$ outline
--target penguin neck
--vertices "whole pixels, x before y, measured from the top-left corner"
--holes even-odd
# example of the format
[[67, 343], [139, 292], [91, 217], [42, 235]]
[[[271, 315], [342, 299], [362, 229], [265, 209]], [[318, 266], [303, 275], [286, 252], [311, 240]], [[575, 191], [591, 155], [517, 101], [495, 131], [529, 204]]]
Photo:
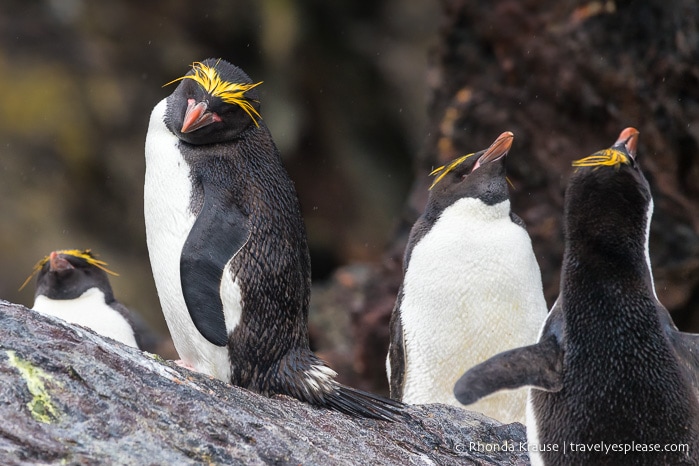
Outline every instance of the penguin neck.
[[[561, 280], [561, 293], [566, 309], [565, 317], [570, 333], [578, 333], [577, 327], [594, 328], [602, 331], [606, 328], [616, 333], [617, 327], [610, 325], [597, 325], [600, 320], [622, 322], [657, 320], [657, 299], [652, 278], [646, 238], [625, 238], [625, 245], [618, 244], [616, 248], [608, 243], [605, 248], [596, 248], [594, 243], [575, 244], [567, 246], [564, 256], [564, 264]], [[643, 325], [638, 327], [640, 332], [649, 331], [654, 326]]]
[[[572, 226], [566, 224], [566, 247], [563, 260], [562, 283], [569, 277], [574, 283], [591, 282], [600, 288], [615, 285], [629, 287], [652, 295], [657, 302], [657, 294], [655, 290], [649, 251], [649, 242], [650, 228], [654, 205], [651, 197], [644, 213], [640, 213], [636, 219], [627, 218], [618, 218], [615, 222], [627, 222], [621, 226], [603, 227], [593, 219], [591, 223]], [[644, 221], [643, 225], [636, 224]]]
[[494, 205], [490, 205], [477, 198], [469, 197], [464, 197], [456, 201], [442, 211], [434, 215], [433, 221], [436, 223], [439, 219], [447, 216], [464, 218], [471, 222], [476, 221], [488, 222], [505, 218], [509, 218], [510, 212], [510, 201], [507, 199]]
[[204, 183], [211, 189], [225, 192], [240, 209], [247, 213], [254, 211], [263, 212], [277, 211], [284, 212], [297, 202], [293, 186], [281, 163], [281, 158], [267, 128], [260, 122], [260, 128], [253, 127], [244, 133], [245, 137], [240, 137], [230, 141], [205, 145], [195, 145], [180, 141], [179, 146], [185, 160], [190, 167], [191, 175], [195, 190], [192, 196], [192, 210], [197, 215], [201, 207]]

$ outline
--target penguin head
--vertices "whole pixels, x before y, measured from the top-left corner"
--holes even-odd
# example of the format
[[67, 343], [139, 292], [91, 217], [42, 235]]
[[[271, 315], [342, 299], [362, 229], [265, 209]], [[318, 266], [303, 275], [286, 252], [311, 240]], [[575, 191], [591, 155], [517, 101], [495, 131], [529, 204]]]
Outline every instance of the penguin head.
[[167, 84], [179, 82], [177, 87], [167, 100], [166, 124], [172, 133], [185, 142], [192, 144], [209, 144], [234, 140], [250, 126], [258, 127], [260, 118], [258, 94], [256, 88], [262, 82], [254, 83], [243, 70], [223, 60], [208, 59], [201, 62], [195, 62], [190, 71], [185, 75]]
[[21, 287], [23, 288], [36, 273], [37, 279], [35, 297], [42, 295], [55, 300], [63, 300], [74, 299], [80, 296], [86, 291], [93, 288], [97, 288], [104, 293], [105, 302], [111, 302], [114, 298], [107, 274], [117, 275], [106, 268], [106, 263], [96, 258], [90, 250], [61, 250], [52, 252], [37, 263], [32, 273]]
[[449, 206], [459, 199], [466, 197], [476, 198], [488, 205], [495, 205], [509, 198], [504, 160], [511, 147], [514, 136], [510, 131], [501, 134], [487, 149], [460, 157], [448, 164], [432, 171], [431, 175], [437, 175], [430, 189], [428, 203], [441, 210]]
[[614, 144], [610, 147], [573, 162], [575, 169], [570, 178], [565, 196], [566, 233], [569, 238], [573, 235], [579, 235], [583, 240], [609, 244], [610, 249], [622, 252], [624, 242], [642, 240], [648, 232], [639, 226], [648, 225], [652, 211], [652, 201], [649, 184], [643, 174], [637, 159], [637, 148], [639, 132], [634, 128], [629, 127], [622, 131]]

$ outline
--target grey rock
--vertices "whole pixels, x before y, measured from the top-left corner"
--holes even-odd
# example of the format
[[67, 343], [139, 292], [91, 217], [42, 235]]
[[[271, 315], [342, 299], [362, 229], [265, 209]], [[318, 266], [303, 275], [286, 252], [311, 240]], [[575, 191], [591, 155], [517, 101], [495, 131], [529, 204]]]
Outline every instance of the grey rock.
[[108, 464], [112, 465], [261, 464], [376, 465], [529, 464], [527, 453], [518, 447], [526, 441], [522, 424], [503, 425], [479, 414], [439, 404], [407, 408], [405, 421], [392, 423], [349, 417], [343, 414], [315, 408], [288, 397], [267, 398], [181, 368], [154, 355], [130, 348], [85, 329], [39, 314], [24, 307], [0, 300], [0, 462], [4, 465], [27, 464]]

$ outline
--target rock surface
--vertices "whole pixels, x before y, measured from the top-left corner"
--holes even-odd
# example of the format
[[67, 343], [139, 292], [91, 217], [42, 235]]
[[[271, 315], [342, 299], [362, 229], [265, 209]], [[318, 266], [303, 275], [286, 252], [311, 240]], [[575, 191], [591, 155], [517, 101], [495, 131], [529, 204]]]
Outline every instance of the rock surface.
[[[522, 424], [504, 425], [478, 414], [443, 405], [408, 408], [404, 422], [389, 423], [364, 419], [355, 419], [338, 413], [317, 409], [287, 397], [267, 398], [178, 367], [148, 353], [143, 353], [79, 327], [72, 326], [4, 301], [0, 301], [0, 419], [0, 461], [3, 465], [56, 463], [65, 464], [320, 464], [324, 465], [397, 464], [528, 464], [527, 453], [519, 450], [520, 442], [526, 442]], [[502, 451], [503, 442], [513, 451]]]

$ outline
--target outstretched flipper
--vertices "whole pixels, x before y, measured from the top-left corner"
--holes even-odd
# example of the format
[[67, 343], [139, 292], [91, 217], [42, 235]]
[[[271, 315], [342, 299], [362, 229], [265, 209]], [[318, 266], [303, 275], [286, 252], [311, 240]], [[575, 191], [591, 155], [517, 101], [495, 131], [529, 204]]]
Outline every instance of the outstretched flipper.
[[515, 389], [528, 386], [554, 392], [562, 388], [563, 349], [560, 342], [563, 338], [563, 319], [560, 298], [554, 304], [546, 320], [539, 342], [529, 346], [517, 348], [500, 353], [477, 365], [468, 370], [456, 383], [454, 389], [454, 394], [457, 400], [465, 405], [471, 404], [486, 396], [503, 389]]
[[548, 391], [559, 391], [563, 385], [561, 377], [563, 354], [555, 336], [551, 335], [543, 341], [533, 345], [518, 348], [498, 354], [468, 370], [456, 383], [454, 389], [454, 394], [457, 400], [465, 405], [473, 403], [486, 396], [503, 389], [514, 389], [526, 386], [531, 386]]

